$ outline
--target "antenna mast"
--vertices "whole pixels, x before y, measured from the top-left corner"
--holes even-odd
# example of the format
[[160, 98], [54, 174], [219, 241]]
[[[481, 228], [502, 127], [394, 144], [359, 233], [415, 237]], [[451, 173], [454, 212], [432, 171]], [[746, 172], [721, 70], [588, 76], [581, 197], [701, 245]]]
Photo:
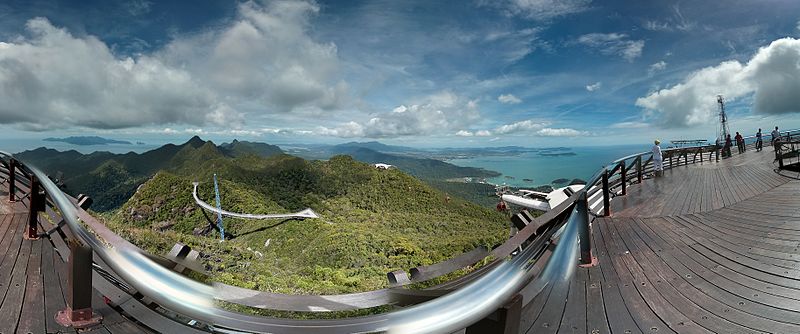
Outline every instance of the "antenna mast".
[[717, 132], [717, 137], [720, 142], [724, 142], [727, 136], [730, 132], [729, 130], [727, 116], [725, 110], [724, 99], [722, 95], [717, 95], [717, 100], [719, 107], [720, 125]]

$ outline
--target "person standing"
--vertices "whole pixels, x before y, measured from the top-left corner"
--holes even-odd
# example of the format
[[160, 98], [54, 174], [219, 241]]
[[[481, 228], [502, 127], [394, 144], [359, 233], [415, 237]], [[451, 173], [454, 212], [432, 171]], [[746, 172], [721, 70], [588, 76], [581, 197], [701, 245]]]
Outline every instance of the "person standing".
[[739, 132], [736, 132], [736, 136], [733, 138], [736, 140], [737, 150], [738, 148], [738, 153], [741, 154], [744, 152], [744, 140], [742, 136]]
[[777, 125], [773, 131], [772, 130], [771, 137], [772, 135], [771, 143], [777, 152], [779, 148], [780, 133]]
[[654, 167], [654, 173], [656, 177], [662, 176], [663, 172], [663, 159], [661, 150], [660, 146], [660, 140], [656, 139], [654, 142], [655, 145], [652, 148], [652, 156]]
[[756, 151], [759, 152], [763, 149], [762, 133], [762, 129], [760, 128], [759, 128], [757, 133], [756, 134], [756, 144], [755, 142]]
[[731, 157], [732, 154], [731, 151], [732, 142], [730, 134], [727, 134], [725, 140], [724, 152], [726, 157]]

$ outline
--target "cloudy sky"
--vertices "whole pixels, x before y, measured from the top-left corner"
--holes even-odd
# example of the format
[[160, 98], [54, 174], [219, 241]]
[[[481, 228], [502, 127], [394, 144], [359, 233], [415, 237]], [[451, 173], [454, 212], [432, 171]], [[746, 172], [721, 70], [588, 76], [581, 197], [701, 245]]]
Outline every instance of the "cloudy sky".
[[373, 140], [414, 146], [587, 145], [648, 141], [655, 137], [670, 139], [714, 138], [716, 129], [717, 93], [727, 98], [732, 130], [751, 134], [759, 127], [800, 128], [800, 0], [664, 1], [521, 0], [411, 1], [252, 1], [248, 2], [218, 1], [42, 1], [0, 2], [0, 139], [94, 134], [108, 137], [154, 141], [184, 140], [194, 134], [220, 140], [236, 138], [277, 143]]

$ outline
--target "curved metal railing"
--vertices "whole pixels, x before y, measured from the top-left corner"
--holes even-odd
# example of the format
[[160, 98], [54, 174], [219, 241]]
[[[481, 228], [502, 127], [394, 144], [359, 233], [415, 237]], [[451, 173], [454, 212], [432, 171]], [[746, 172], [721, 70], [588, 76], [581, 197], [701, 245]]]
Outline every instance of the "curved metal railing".
[[[556, 231], [565, 223], [551, 216], [545, 231], [532, 231], [527, 234], [537, 237], [523, 252], [515, 256], [509, 261], [505, 260], [478, 278], [462, 286], [455, 292], [428, 302], [406, 308], [399, 312], [363, 317], [333, 320], [305, 320], [283, 319], [246, 315], [222, 309], [214, 303], [214, 292], [212, 288], [170, 271], [131, 247], [109, 247], [84, 226], [79, 217], [92, 218], [79, 208], [43, 173], [30, 165], [14, 160], [12, 155], [1, 151], [0, 156], [9, 178], [20, 177], [14, 183], [26, 188], [31, 199], [46, 195], [48, 204], [57, 209], [67, 228], [78, 242], [95, 252], [112, 271], [139, 293], [166, 309], [178, 313], [180, 317], [202, 321], [208, 325], [200, 329], [218, 331], [278, 332], [341, 333], [386, 331], [395, 332], [410, 332], [407, 319], [413, 318], [421, 321], [431, 316], [428, 311], [430, 307], [456, 309], [461, 305], [473, 305], [468, 309], [463, 309], [462, 317], [446, 319], [436, 322], [445, 328], [463, 328], [495, 311], [506, 297], [539, 273], [544, 261], [550, 264], [547, 247]], [[177, 327], [169, 330], [176, 332], [195, 332], [199, 327], [192, 321], [192, 326]], [[493, 300], [497, 302], [477, 305], [469, 301], [476, 296], [480, 296], [480, 300]], [[497, 285], [498, 280], [514, 277], [512, 285]], [[518, 238], [507, 243], [509, 247], [499, 250], [500, 254], [513, 245], [523, 244]], [[36, 183], [41, 183], [45, 191], [42, 196], [36, 188]], [[423, 332], [436, 332], [421, 327]], [[538, 227], [531, 224], [531, 229]]]

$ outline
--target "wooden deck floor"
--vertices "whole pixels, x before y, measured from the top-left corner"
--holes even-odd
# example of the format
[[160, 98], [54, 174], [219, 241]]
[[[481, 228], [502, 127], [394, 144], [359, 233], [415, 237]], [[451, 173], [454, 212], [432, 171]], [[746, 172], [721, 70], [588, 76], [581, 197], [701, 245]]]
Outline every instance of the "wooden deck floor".
[[[76, 333], [74, 329], [60, 326], [55, 320], [56, 313], [65, 308], [65, 292], [67, 276], [66, 265], [53, 246], [49, 239], [27, 240], [23, 239], [23, 230], [27, 225], [28, 218], [27, 209], [20, 203], [9, 204], [7, 200], [7, 188], [0, 192], [0, 334], [15, 333]], [[150, 332], [125, 317], [104, 303], [102, 296], [95, 291], [93, 298], [93, 306], [95, 311], [104, 317], [102, 324], [81, 333], [145, 333]]]
[[772, 172], [771, 152], [750, 152], [716, 163], [676, 168], [662, 178], [629, 187], [628, 202], [613, 199], [613, 217], [595, 219], [593, 226], [594, 253], [599, 259], [599, 265], [588, 269], [578, 269], [573, 280], [549, 286], [523, 311], [521, 333], [800, 333], [800, 181], [782, 177]]

